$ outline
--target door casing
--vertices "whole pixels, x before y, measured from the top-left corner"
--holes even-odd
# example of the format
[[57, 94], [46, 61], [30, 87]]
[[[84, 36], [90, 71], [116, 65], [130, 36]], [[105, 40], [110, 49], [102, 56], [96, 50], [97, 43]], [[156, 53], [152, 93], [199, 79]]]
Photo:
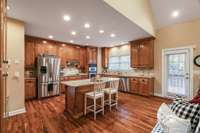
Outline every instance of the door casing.
[[173, 48], [167, 49], [163, 49], [162, 52], [162, 97], [167, 97], [166, 90], [166, 73], [167, 75], [165, 67], [166, 66], [165, 53], [169, 51], [185, 50], [189, 50], [189, 66], [190, 64], [189, 68], [190, 73], [189, 77], [190, 77], [189, 81], [190, 79], [189, 92], [189, 97], [187, 98], [192, 99], [193, 95], [193, 51], [195, 47], [193, 44], [192, 46], [184, 47]]

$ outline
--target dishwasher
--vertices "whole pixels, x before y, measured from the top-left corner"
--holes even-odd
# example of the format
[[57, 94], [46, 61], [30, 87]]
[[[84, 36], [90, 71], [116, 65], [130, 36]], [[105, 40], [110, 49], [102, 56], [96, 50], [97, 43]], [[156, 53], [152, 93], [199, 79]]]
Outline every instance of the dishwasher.
[[126, 77], [122, 77], [121, 79], [120, 77], [119, 84], [119, 91], [124, 92], [130, 92], [129, 80], [130, 79]]

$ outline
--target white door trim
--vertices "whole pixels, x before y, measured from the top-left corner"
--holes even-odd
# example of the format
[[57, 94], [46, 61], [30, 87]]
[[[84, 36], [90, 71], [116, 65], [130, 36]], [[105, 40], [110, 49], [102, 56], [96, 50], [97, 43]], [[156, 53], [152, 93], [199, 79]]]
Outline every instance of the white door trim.
[[190, 66], [189, 65], [190, 69], [190, 85], [189, 92], [190, 92], [189, 96], [190, 100], [193, 96], [193, 70], [194, 72], [193, 67], [193, 55], [195, 46], [193, 44], [192, 46], [184, 47], [172, 48], [166, 49], [162, 49], [162, 96], [165, 97], [166, 97], [166, 84], [165, 80], [166, 82], [165, 76], [166, 78], [165, 74], [166, 76], [165, 66], [166, 62], [165, 57], [165, 52], [170, 51], [183, 50], [187, 50], [185, 49], [189, 50], [189, 54], [190, 58], [189, 56], [190, 62], [189, 60], [190, 64], [189, 62]]

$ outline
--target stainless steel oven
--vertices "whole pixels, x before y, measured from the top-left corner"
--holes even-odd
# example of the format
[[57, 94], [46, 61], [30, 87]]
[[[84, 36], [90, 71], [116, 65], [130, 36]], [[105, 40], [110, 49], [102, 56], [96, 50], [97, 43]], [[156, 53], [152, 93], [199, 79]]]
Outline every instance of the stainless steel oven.
[[95, 77], [97, 73], [97, 64], [89, 64], [88, 67], [88, 74], [89, 78]]

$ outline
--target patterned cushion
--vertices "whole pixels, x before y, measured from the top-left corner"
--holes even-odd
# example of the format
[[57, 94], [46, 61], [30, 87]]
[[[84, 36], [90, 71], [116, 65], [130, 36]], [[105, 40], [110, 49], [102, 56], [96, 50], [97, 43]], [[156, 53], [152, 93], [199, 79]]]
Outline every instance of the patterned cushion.
[[198, 123], [200, 116], [200, 104], [194, 104], [190, 103], [187, 101], [180, 99], [182, 98], [179, 98], [175, 99], [171, 105], [171, 110], [179, 117], [185, 119], [190, 119], [192, 131], [194, 132], [198, 124]]
[[200, 133], [200, 121], [199, 119], [199, 123], [197, 127], [196, 126], [196, 130], [195, 133]]

